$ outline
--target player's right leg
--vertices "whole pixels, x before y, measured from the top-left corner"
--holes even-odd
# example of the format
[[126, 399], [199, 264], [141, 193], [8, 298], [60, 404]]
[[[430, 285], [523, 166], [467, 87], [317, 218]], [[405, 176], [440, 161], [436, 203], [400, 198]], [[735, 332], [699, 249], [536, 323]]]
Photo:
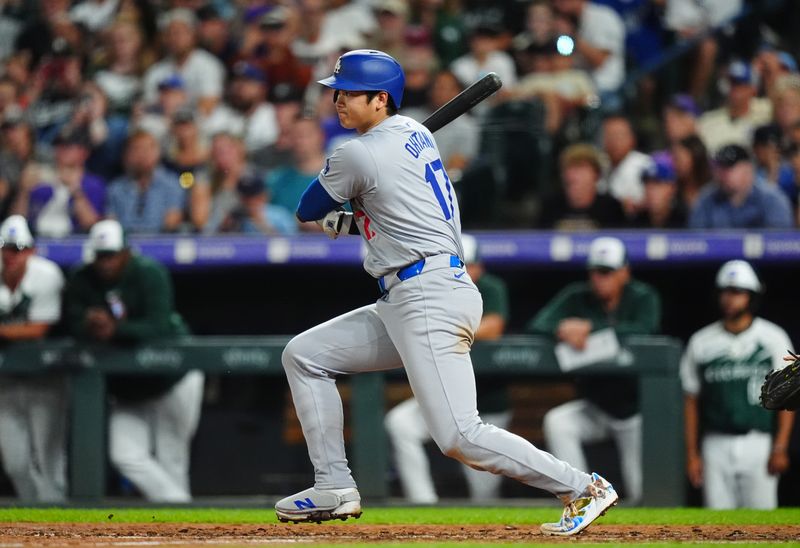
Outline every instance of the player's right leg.
[[725, 434], [716, 434], [712, 433], [704, 436], [702, 443], [703, 471], [703, 489], [705, 506], [714, 509], [735, 509], [737, 505], [736, 461], [734, 450], [734, 441], [736, 436]]
[[275, 505], [277, 516], [283, 521], [319, 521], [361, 516], [360, 497], [348, 466], [343, 436], [343, 414], [341, 398], [336, 387], [336, 377], [341, 374], [351, 374], [366, 371], [386, 370], [402, 367], [400, 358], [372, 304], [335, 318], [294, 337], [284, 350], [282, 358], [296, 411], [307, 443], [309, 455], [315, 471], [315, 483], [313, 487], [280, 500]]

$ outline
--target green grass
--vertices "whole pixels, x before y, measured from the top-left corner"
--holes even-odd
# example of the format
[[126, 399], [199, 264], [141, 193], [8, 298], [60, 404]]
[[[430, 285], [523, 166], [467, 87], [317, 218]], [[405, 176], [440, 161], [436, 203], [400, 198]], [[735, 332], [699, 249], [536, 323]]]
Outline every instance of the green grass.
[[[64, 508], [0, 508], [0, 522], [68, 522], [91, 523], [109, 522], [126, 523], [184, 523], [251, 524], [278, 523], [272, 510], [216, 508], [156, 508], [94, 509]], [[534, 524], [557, 519], [559, 513], [557, 508], [506, 508], [502, 507], [480, 508], [415, 508], [393, 507], [368, 509], [359, 521], [349, 520], [347, 524], [490, 524], [495, 523], [515, 525]], [[714, 511], [697, 508], [672, 508], [668, 509], [642, 508], [619, 508], [611, 511], [602, 519], [602, 523], [637, 525], [645, 524], [662, 525], [800, 525], [800, 508], [783, 508], [771, 511], [742, 510]]]

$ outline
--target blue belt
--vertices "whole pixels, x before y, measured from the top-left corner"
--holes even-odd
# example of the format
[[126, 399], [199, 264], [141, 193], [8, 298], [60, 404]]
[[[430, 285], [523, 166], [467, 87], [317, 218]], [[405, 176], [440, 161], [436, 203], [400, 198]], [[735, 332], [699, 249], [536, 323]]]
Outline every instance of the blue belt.
[[[401, 282], [414, 277], [421, 273], [426, 263], [426, 259], [424, 258], [397, 271], [396, 276]], [[450, 255], [450, 266], [454, 268], [462, 267], [464, 264], [459, 257], [455, 255]], [[378, 280], [379, 291], [380, 290], [382, 294], [387, 292], [385, 276], [381, 276]]]

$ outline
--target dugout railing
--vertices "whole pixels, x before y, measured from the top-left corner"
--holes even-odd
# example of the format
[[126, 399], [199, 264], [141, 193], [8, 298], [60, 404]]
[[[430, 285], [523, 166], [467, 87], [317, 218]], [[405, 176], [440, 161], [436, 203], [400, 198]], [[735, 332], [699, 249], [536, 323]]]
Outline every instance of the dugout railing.
[[[106, 408], [105, 375], [112, 373], [151, 373], [198, 369], [217, 375], [255, 374], [282, 376], [281, 353], [289, 338], [282, 336], [247, 337], [227, 336], [205, 336], [178, 339], [129, 348], [94, 345], [80, 345], [68, 339], [11, 345], [0, 351], [0, 374], [64, 373], [70, 378], [69, 480], [71, 500], [82, 502], [100, 502], [106, 491]], [[624, 339], [617, 360], [584, 367], [568, 374], [592, 375], [611, 372], [637, 376], [639, 380], [643, 430], [643, 458], [644, 504], [650, 506], [678, 506], [684, 503], [684, 481], [681, 388], [678, 374], [681, 346], [676, 339], [657, 336], [637, 336]], [[363, 496], [380, 498], [388, 495], [388, 443], [383, 427], [385, 373], [365, 373], [351, 378], [351, 414], [352, 442], [349, 458]], [[515, 377], [564, 377], [555, 358], [552, 343], [546, 338], [527, 336], [509, 336], [499, 341], [475, 343], [472, 353], [476, 374]]]

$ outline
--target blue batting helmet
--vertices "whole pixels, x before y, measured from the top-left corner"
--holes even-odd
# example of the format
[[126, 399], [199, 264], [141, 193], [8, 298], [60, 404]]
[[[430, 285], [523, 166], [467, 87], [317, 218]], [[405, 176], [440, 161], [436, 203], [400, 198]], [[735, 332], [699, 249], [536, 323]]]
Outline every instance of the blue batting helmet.
[[350, 91], [386, 91], [393, 100], [396, 107], [400, 108], [403, 95], [405, 79], [402, 68], [396, 60], [384, 52], [373, 50], [356, 50], [345, 53], [337, 60], [333, 75], [317, 82], [332, 89]]

